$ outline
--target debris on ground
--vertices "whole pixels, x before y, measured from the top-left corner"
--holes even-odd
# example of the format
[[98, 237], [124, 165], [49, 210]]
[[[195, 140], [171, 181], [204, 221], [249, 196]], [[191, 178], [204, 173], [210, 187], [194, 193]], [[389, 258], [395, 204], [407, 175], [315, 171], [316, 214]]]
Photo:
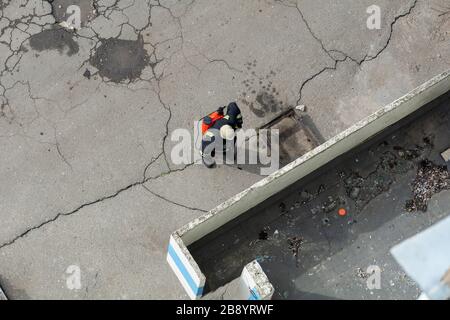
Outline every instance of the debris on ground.
[[275, 231], [272, 237], [274, 238], [272, 239], [278, 239], [279, 235], [279, 232], [280, 231], [276, 230]]
[[302, 244], [303, 244], [304, 240], [303, 238], [299, 237], [292, 237], [288, 238], [289, 249], [291, 250], [294, 257], [298, 257], [298, 254]]
[[356, 187], [352, 187], [349, 192], [349, 197], [354, 200], [356, 200], [358, 197], [361, 191], [361, 189], [362, 188], [354, 186]]
[[323, 204], [322, 209], [324, 212], [329, 213], [333, 211], [337, 206], [337, 202], [331, 197], [329, 197], [328, 201]]
[[307, 110], [305, 105], [300, 105], [296, 107], [296, 111], [297, 110], [301, 112], [306, 112], [306, 110]]
[[89, 80], [91, 79], [91, 73], [89, 69], [86, 69], [83, 75], [83, 76]]
[[446, 167], [437, 165], [428, 160], [423, 160], [420, 165], [415, 179], [412, 184], [413, 195], [413, 199], [407, 201], [405, 208], [408, 212], [412, 212], [419, 211], [426, 212], [428, 208], [428, 202], [434, 195], [446, 190], [450, 190], [450, 175]]
[[361, 268], [357, 268], [356, 271], [357, 276], [362, 279], [368, 279], [369, 275], [369, 274], [362, 269]]
[[326, 202], [323, 203], [321, 208], [323, 212], [328, 213], [329, 213], [336, 210], [335, 209], [339, 206], [337, 205], [345, 205], [346, 203], [346, 201], [344, 197], [337, 197], [329, 196]]
[[268, 233], [266, 229], [263, 229], [259, 234], [259, 240], [264, 240], [262, 241], [268, 240]]
[[368, 203], [381, 194], [389, 190], [390, 187], [394, 181], [394, 174], [403, 174], [413, 168], [412, 160], [419, 156], [419, 150], [408, 150], [397, 148], [397, 153], [389, 151], [383, 154], [375, 170], [365, 177], [361, 176], [358, 172], [352, 172], [344, 181], [347, 196], [354, 201], [358, 210], [362, 210]]
[[314, 199], [314, 195], [305, 190], [301, 192], [300, 191], [300, 195], [303, 206], [304, 205], [310, 202]]
[[316, 215], [321, 212], [321, 208], [318, 206], [315, 207], [310, 210], [312, 214], [312, 215]]
[[319, 195], [325, 191], [326, 191], [326, 186], [323, 184], [321, 184], [318, 189], [317, 194]]

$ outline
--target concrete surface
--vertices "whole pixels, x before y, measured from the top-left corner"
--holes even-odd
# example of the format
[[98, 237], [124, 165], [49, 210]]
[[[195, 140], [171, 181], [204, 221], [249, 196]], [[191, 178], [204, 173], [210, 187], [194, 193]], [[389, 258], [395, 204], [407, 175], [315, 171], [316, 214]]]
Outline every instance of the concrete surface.
[[[373, 1], [269, 1], [153, 0], [137, 1], [79, 0], [81, 10], [94, 8], [96, 12], [82, 12], [83, 28], [71, 34], [54, 25], [65, 17], [58, 5], [65, 6], [68, 1], [54, 0], [51, 4], [43, 0], [3, 0], [0, 5], [0, 205], [0, 283], [10, 298], [187, 298], [170, 272], [163, 258], [170, 232], [258, 180], [260, 176], [223, 166], [212, 172], [195, 165], [175, 166], [170, 159], [170, 133], [177, 128], [193, 128], [193, 122], [217, 107], [235, 100], [242, 106], [246, 127], [259, 127], [290, 106], [305, 104], [312, 120], [323, 137], [328, 138], [387, 103], [394, 100], [426, 80], [450, 67], [448, 2], [444, 0], [377, 1], [382, 9], [382, 28], [373, 32], [366, 28], [366, 9]], [[65, 284], [67, 266], [78, 264], [81, 268], [82, 290], [69, 290]]]
[[[450, 93], [438, 100], [439, 105], [434, 109], [427, 108], [413, 123], [399, 130], [383, 134], [364, 146], [314, 173], [209, 235], [190, 246], [189, 250], [206, 277], [205, 291], [212, 290], [233, 279], [249, 261], [258, 260], [275, 288], [275, 299], [416, 299], [421, 291], [406, 275], [390, 254], [392, 247], [432, 225], [450, 214], [450, 176], [439, 152], [450, 145]], [[381, 273], [381, 288], [369, 289], [365, 283], [371, 275], [366, 270], [371, 266], [377, 266]], [[417, 205], [418, 210], [411, 210], [411, 199], [416, 204], [423, 201], [423, 205]], [[414, 190], [417, 178], [421, 183], [418, 190]], [[346, 209], [346, 215], [340, 216], [339, 209]], [[425, 166], [429, 168], [433, 167], [435, 171], [422, 171]]]
[[419, 234], [411, 238], [406, 240], [392, 249], [391, 253], [409, 276], [417, 283], [427, 297], [434, 300], [450, 300], [450, 256], [448, 248], [450, 241], [450, 216]]

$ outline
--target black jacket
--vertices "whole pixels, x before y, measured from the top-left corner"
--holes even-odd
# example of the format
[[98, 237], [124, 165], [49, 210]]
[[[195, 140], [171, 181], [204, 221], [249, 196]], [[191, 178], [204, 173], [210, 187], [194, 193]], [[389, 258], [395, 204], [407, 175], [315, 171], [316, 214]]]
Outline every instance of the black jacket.
[[242, 128], [243, 122], [241, 111], [238, 106], [235, 102], [233, 102], [228, 105], [227, 110], [226, 116], [228, 119], [228, 124], [232, 126], [235, 129]]

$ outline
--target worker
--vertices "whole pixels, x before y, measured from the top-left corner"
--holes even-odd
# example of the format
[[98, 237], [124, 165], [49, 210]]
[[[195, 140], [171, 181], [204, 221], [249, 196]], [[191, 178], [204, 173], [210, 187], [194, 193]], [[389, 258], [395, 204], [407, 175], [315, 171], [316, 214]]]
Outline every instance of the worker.
[[210, 168], [214, 168], [216, 164], [215, 158], [216, 154], [216, 150], [218, 147], [222, 147], [221, 153], [226, 154], [228, 150], [226, 148], [235, 148], [236, 138], [235, 130], [242, 128], [243, 122], [241, 111], [236, 103], [232, 102], [226, 108], [226, 113], [224, 112], [225, 107], [220, 108], [216, 111], [202, 119], [202, 159], [206, 167]]

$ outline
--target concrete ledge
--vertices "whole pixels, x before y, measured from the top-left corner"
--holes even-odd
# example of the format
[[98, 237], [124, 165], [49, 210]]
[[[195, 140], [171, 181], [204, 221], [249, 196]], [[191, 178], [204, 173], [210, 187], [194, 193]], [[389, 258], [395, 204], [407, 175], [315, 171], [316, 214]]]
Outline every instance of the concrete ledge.
[[242, 273], [241, 277], [245, 285], [245, 288], [247, 292], [247, 300], [269, 300], [272, 298], [274, 291], [274, 287], [270, 282], [266, 275], [257, 261], [253, 261], [245, 267]]
[[211, 293], [205, 296], [202, 300], [270, 300], [272, 297], [274, 292], [274, 288], [265, 274], [257, 261], [253, 261], [245, 267], [240, 277]]
[[[187, 269], [194, 273], [189, 276], [194, 279], [198, 279], [198, 286], [205, 285], [205, 277], [186, 247], [217, 229], [301, 179], [305, 177], [326, 164], [350, 151], [384, 130], [393, 125], [450, 90], [450, 70], [435, 77], [394, 102], [384, 107], [293, 162], [258, 182], [202, 216], [194, 220], [173, 233], [171, 239], [177, 239], [178, 250], [182, 256], [182, 260], [189, 266]], [[186, 278], [177, 266], [171, 263], [172, 268], [179, 278], [185, 288], [190, 288], [185, 285]], [[193, 294], [191, 286], [190, 291], [186, 289], [191, 298], [200, 296], [198, 292]]]
[[175, 233], [170, 238], [167, 257], [167, 261], [191, 299], [198, 299], [203, 296], [203, 291], [206, 279], [186, 247], [180, 237]]

